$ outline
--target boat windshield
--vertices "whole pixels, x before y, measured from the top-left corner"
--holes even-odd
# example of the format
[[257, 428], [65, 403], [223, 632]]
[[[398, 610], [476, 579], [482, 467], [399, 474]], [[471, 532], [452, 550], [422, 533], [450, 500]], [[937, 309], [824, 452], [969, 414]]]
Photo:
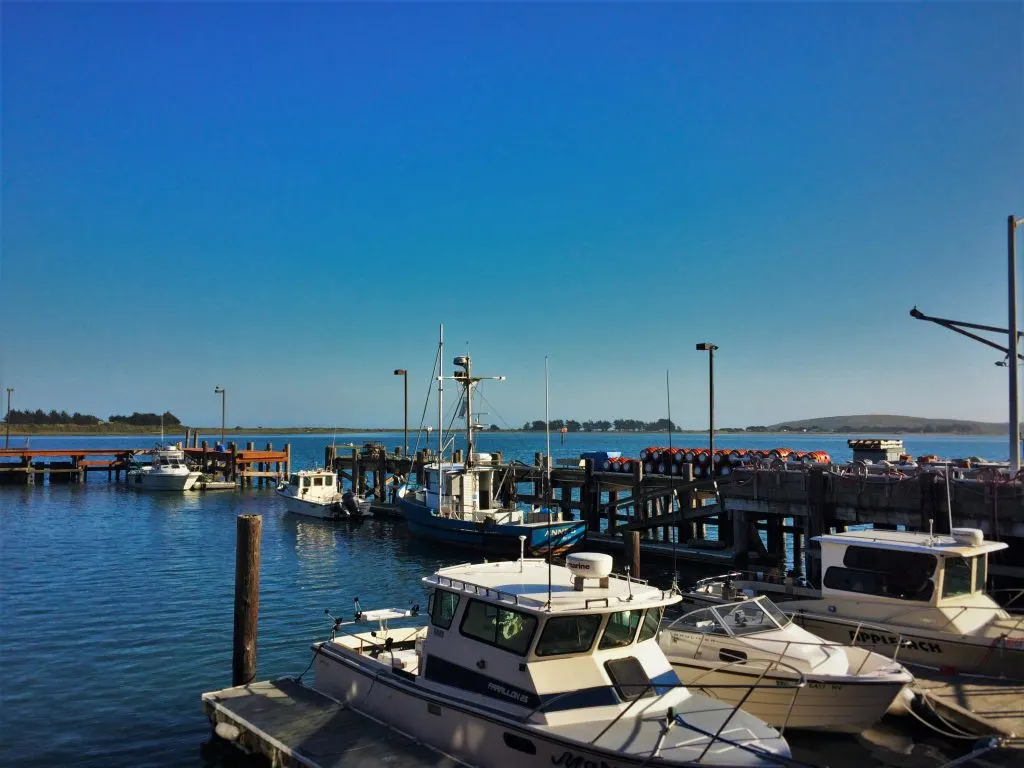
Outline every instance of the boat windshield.
[[757, 598], [727, 605], [710, 607], [691, 612], [674, 623], [672, 627], [683, 631], [698, 632], [723, 635], [739, 636], [776, 630], [787, 625], [790, 620], [771, 601], [764, 598]]

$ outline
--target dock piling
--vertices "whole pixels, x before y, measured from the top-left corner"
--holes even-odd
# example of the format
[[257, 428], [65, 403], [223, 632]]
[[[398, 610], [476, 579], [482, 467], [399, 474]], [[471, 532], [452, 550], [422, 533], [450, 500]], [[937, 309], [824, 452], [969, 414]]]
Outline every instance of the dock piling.
[[258, 515], [239, 515], [236, 521], [236, 560], [232, 670], [232, 686], [245, 685], [255, 679], [259, 598], [260, 545], [262, 518]]

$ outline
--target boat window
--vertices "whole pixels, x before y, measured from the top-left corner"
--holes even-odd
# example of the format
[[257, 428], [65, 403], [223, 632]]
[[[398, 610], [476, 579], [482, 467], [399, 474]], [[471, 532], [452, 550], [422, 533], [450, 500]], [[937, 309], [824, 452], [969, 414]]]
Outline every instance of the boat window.
[[778, 626], [763, 608], [760, 601], [744, 601], [732, 606], [719, 607], [714, 609], [733, 635], [737, 636], [775, 630]]
[[546, 623], [543, 629], [535, 651], [537, 656], [548, 656], [587, 652], [592, 647], [601, 623], [601, 615], [582, 615], [550, 618]]
[[610, 615], [604, 632], [599, 645], [599, 649], [619, 648], [629, 645], [635, 636], [642, 612], [638, 610], [625, 610]]
[[856, 546], [848, 546], [844, 555], [843, 565], [852, 569], [888, 573], [911, 572], [929, 577], [934, 575], [936, 568], [936, 560], [935, 556], [924, 553]]
[[652, 682], [643, 667], [637, 659], [632, 657], [609, 660], [605, 664], [605, 668], [617, 692], [622, 699], [630, 701], [643, 697], [655, 696], [655, 691]]
[[769, 598], [757, 601], [766, 612], [780, 627], [784, 627], [792, 621], [791, 617], [787, 615], [781, 610]]
[[724, 635], [728, 634], [722, 625], [720, 617], [710, 608], [704, 608], [687, 613], [672, 624], [672, 628], [687, 632], [696, 632], [718, 634]]
[[449, 629], [459, 604], [459, 596], [453, 593], [441, 590], [436, 590], [433, 595], [430, 614], [432, 624], [443, 629]]
[[525, 655], [537, 625], [537, 620], [533, 616], [499, 607], [493, 604], [477, 600], [470, 600], [465, 611], [460, 630], [462, 634], [519, 655]]
[[974, 590], [977, 592], [984, 592], [986, 587], [987, 577], [987, 560], [986, 556], [982, 555], [974, 558], [976, 564], [975, 571]]
[[303, 487], [310, 487], [311, 483], [311, 479], [308, 477], [304, 477], [302, 478], [303, 482]]
[[943, 598], [969, 594], [972, 590], [972, 570], [971, 559], [960, 557], [945, 557], [942, 593]]
[[313, 485], [316, 486], [323, 486], [324, 482], [324, 478], [318, 476], [313, 478]]
[[646, 612], [637, 641], [639, 643], [653, 638], [656, 636], [659, 629], [662, 617], [663, 609], [659, 607], [650, 609]]
[[927, 602], [932, 598], [934, 585], [929, 576], [923, 572], [889, 573], [882, 573], [831, 566], [826, 571], [823, 583], [826, 588], [842, 591]]
[[299, 476], [296, 474], [292, 474], [290, 477], [290, 482], [289, 484], [293, 486], [298, 486], [299, 484]]

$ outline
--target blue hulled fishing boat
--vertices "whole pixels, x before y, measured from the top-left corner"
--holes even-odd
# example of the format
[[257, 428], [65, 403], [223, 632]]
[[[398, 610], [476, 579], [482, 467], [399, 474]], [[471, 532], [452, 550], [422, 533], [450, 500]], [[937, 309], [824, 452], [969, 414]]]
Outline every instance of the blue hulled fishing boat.
[[[462, 387], [460, 407], [465, 412], [467, 449], [465, 462], [445, 461], [440, 449], [437, 461], [424, 466], [422, 484], [401, 486], [398, 491], [398, 502], [412, 536], [437, 542], [472, 548], [477, 551], [514, 557], [565, 553], [584, 540], [586, 524], [549, 507], [526, 509], [501, 504], [500, 474], [488, 454], [474, 453], [472, 407], [473, 387], [485, 378], [505, 378], [472, 376], [470, 356], [458, 356], [453, 363], [460, 368], [451, 378]], [[443, 377], [439, 377], [439, 415], [443, 394]]]

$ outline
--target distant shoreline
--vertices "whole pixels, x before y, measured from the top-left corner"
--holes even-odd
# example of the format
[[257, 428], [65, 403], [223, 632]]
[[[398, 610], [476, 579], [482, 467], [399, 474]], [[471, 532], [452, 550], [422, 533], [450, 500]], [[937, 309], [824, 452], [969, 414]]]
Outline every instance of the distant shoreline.
[[[812, 437], [833, 438], [856, 435], [870, 435], [879, 439], [910, 437], [955, 437], [968, 438], [991, 437], [1008, 437], [1008, 432], [931, 432], [899, 430], [884, 431], [871, 429], [845, 432], [834, 431], [781, 431], [747, 430], [726, 428], [716, 431], [716, 436], [724, 437], [758, 435], [781, 437]], [[59, 426], [53, 425], [21, 425], [11, 424], [10, 438], [30, 436], [159, 436], [159, 429], [126, 425], [111, 429], [108, 425], [93, 429], [76, 425]], [[245, 435], [310, 434], [403, 434], [403, 428], [304, 427], [245, 427], [224, 429], [225, 436]], [[566, 434], [580, 435], [634, 436], [647, 434], [668, 436], [668, 431], [653, 432], [577, 431]], [[220, 428], [188, 427], [199, 432], [200, 439], [206, 438], [219, 439], [221, 432]], [[542, 435], [543, 431], [512, 429], [483, 430], [482, 434], [528, 433]], [[682, 436], [707, 435], [707, 430], [673, 430], [672, 434]], [[184, 434], [184, 427], [164, 429], [167, 436]], [[0, 434], [6, 434], [1, 424]], [[410, 434], [415, 434], [418, 430], [410, 429]]]

